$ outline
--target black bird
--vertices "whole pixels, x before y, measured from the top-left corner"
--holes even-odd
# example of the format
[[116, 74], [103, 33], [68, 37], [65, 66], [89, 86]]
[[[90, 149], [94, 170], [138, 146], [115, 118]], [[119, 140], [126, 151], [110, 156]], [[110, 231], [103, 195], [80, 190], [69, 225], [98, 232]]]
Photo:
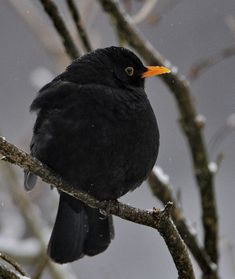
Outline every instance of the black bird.
[[[145, 77], [161, 74], [170, 72], [167, 68], [158, 66], [145, 67], [137, 56], [128, 49], [117, 47], [110, 47], [102, 49], [98, 49], [77, 59], [61, 74], [42, 88], [31, 105], [31, 111], [37, 111], [37, 118], [35, 123], [31, 145], [31, 154], [44, 163], [77, 189], [82, 190], [100, 200], [111, 200], [116, 199], [139, 186], [147, 177], [155, 163], [158, 154], [159, 142], [159, 134], [156, 119], [144, 89], [144, 83]], [[48, 247], [48, 253], [52, 260], [58, 263], [67, 263], [78, 259], [85, 255], [93, 256], [102, 252], [107, 248], [113, 236], [113, 224], [111, 216], [103, 216], [98, 209], [90, 208], [82, 202], [60, 192], [60, 201], [56, 219]], [[25, 186], [27, 190], [32, 189], [36, 181], [36, 177], [31, 173], [25, 172]]]

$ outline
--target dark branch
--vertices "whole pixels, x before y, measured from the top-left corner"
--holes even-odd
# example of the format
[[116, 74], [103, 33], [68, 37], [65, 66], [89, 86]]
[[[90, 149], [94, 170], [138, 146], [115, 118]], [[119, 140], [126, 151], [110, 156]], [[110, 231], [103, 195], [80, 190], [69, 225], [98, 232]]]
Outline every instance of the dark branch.
[[169, 207], [171, 207], [171, 203], [167, 205], [164, 210], [157, 210], [151, 211], [138, 209], [116, 201], [98, 201], [86, 193], [76, 190], [51, 171], [51, 170], [36, 159], [8, 142], [2, 137], [0, 137], [0, 152], [3, 156], [2, 160], [15, 164], [34, 173], [42, 178], [42, 180], [50, 185], [54, 185], [57, 189], [66, 193], [82, 201], [92, 207], [101, 209], [107, 212], [107, 214], [112, 214], [118, 216], [123, 219], [154, 228], [158, 230], [164, 239], [169, 249], [175, 263], [180, 279], [195, 279], [191, 262], [185, 245], [173, 223], [171, 221], [169, 215]]
[[202, 73], [210, 68], [215, 65], [235, 55], [235, 47], [234, 45], [230, 47], [228, 47], [217, 53], [207, 58], [203, 59], [197, 63], [193, 66], [191, 68], [189, 71], [189, 73], [188, 77], [193, 80], [194, 80], [199, 77]]
[[80, 18], [79, 10], [78, 10], [76, 5], [73, 0], [66, 0], [66, 2], [68, 6], [70, 12], [74, 21], [78, 34], [79, 38], [80, 37], [86, 51], [88, 52], [92, 51], [92, 47], [90, 41], [88, 37], [85, 29], [83, 25], [81, 17]]
[[1, 252], [0, 253], [0, 258], [2, 259], [13, 267], [14, 267], [15, 270], [20, 274], [24, 276], [28, 276], [27, 275], [22, 269], [18, 263], [7, 255]]
[[49, 260], [49, 257], [41, 257], [35, 272], [33, 276], [32, 275], [32, 279], [40, 279], [42, 276], [43, 272], [48, 264]]
[[[163, 215], [162, 216], [161, 223], [159, 223], [158, 230], [165, 241], [168, 248], [177, 267], [178, 271], [178, 278], [183, 279], [196, 278], [194, 277], [189, 277], [193, 275], [193, 271], [191, 270], [186, 270], [185, 261], [184, 257], [178, 252], [180, 251], [184, 251], [182, 252], [187, 253], [187, 249], [179, 234], [175, 234], [176, 229], [174, 224], [170, 218], [169, 217], [171, 209], [174, 203], [168, 202], [164, 210], [163, 212], [162, 210]], [[153, 213], [159, 214], [159, 210], [155, 210]], [[178, 238], [176, 240], [174, 236]]]
[[[192, 101], [189, 88], [186, 81], [172, 72], [171, 74], [159, 76], [169, 88], [171, 92], [174, 96], [179, 109], [181, 126], [188, 142], [192, 157], [195, 177], [197, 181], [201, 199], [202, 219], [204, 230], [204, 241], [205, 249], [213, 262], [217, 263], [218, 259], [218, 249], [217, 245], [218, 239], [218, 224], [216, 203], [214, 189], [213, 176], [208, 167], [208, 157], [201, 129], [197, 124], [196, 117], [196, 110]], [[108, 12], [115, 21], [118, 29], [122, 32], [126, 40], [145, 60], [150, 65], [164, 65], [164, 59], [155, 49], [148, 40], [144, 39], [135, 26], [128, 15], [120, 6], [117, 1], [111, 0], [99, 0], [100, 3], [105, 11]]]
[[0, 278], [9, 279], [31, 279], [25, 276], [23, 278], [22, 275], [18, 274], [16, 274], [18, 273], [9, 269], [9, 268], [2, 264], [0, 264]]
[[80, 56], [80, 53], [79, 53], [77, 48], [73, 41], [73, 40], [61, 16], [56, 5], [55, 4], [52, 0], [40, 0], [40, 1], [44, 8], [46, 12], [52, 21], [57, 31], [61, 38], [66, 51], [68, 55], [71, 59], [74, 59]]
[[[188, 226], [182, 211], [180, 207], [177, 206], [177, 203], [173, 196], [169, 186], [164, 183], [152, 172], [149, 177], [148, 181], [153, 194], [155, 196], [164, 204], [167, 204], [169, 201], [173, 203], [173, 206], [171, 210], [171, 216], [182, 238], [188, 247], [202, 271], [205, 276], [211, 276], [208, 278], [218, 279], [217, 272], [214, 268], [207, 254], [198, 242], [196, 237], [190, 230], [189, 226]], [[204, 277], [207, 278], [209, 277]]]

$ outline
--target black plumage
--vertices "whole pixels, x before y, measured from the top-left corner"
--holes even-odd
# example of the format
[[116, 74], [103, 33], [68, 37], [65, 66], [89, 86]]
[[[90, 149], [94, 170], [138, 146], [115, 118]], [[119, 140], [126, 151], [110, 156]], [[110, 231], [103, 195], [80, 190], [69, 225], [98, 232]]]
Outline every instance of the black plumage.
[[[41, 89], [31, 106], [31, 111], [38, 111], [31, 146], [31, 153], [61, 176], [65, 180], [75, 187], [88, 193], [101, 200], [116, 199], [139, 186], [146, 178], [151, 170], [157, 158], [159, 143], [159, 134], [156, 120], [151, 106], [144, 90], [144, 74], [150, 71], [139, 59], [134, 53], [126, 49], [117, 47], [111, 47], [91, 52], [74, 61], [65, 71]], [[58, 212], [48, 248], [48, 254], [55, 261], [59, 263], [66, 263], [80, 258], [84, 255], [95, 255], [105, 250], [108, 246], [113, 236], [113, 224], [111, 216], [103, 216], [98, 209], [93, 209], [75, 199], [61, 192]], [[32, 188], [36, 181], [34, 175], [26, 172], [25, 177], [25, 186], [28, 190]]]

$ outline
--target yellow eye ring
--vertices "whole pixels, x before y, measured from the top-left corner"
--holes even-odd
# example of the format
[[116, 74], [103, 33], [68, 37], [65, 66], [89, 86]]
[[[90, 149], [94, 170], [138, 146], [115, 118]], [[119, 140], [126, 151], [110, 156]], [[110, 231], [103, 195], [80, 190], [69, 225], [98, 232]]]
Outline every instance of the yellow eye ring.
[[128, 76], [132, 76], [134, 73], [134, 68], [132, 67], [129, 67], [125, 68], [125, 71]]

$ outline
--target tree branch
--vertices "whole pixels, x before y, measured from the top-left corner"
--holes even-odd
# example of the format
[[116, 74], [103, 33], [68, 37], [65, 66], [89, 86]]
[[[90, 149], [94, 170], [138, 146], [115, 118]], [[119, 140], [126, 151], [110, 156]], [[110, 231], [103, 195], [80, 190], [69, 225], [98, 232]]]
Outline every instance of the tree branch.
[[145, 2], [139, 11], [134, 15], [132, 15], [132, 19], [133, 23], [138, 24], [146, 19], [146, 18], [153, 10], [155, 5], [157, 4], [158, 0], [146, 0]]
[[66, 193], [82, 201], [92, 207], [101, 209], [107, 212], [107, 214], [112, 214], [129, 221], [144, 225], [157, 229], [164, 239], [168, 247], [176, 266], [178, 273], [180, 279], [193, 279], [195, 278], [191, 262], [185, 245], [169, 216], [169, 211], [172, 205], [171, 202], [167, 204], [164, 210], [156, 210], [151, 211], [138, 209], [116, 201], [99, 201], [92, 197], [86, 193], [76, 190], [51, 171], [51, 170], [36, 159], [5, 140], [3, 137], [0, 137], [0, 154], [3, 155], [2, 160], [15, 164], [34, 173], [42, 178], [42, 180], [50, 185], [54, 185], [57, 189]]
[[9, 279], [30, 279], [29, 277], [23, 276], [19, 274], [17, 274], [17, 272], [11, 270], [4, 265], [2, 264], [0, 264], [0, 278]]
[[171, 216], [182, 238], [188, 247], [202, 271], [204, 278], [213, 279], [218, 279], [217, 271], [214, 267], [209, 258], [207, 254], [198, 242], [196, 237], [190, 230], [189, 226], [188, 226], [182, 211], [180, 207], [177, 206], [177, 202], [173, 197], [172, 192], [167, 184], [160, 180], [158, 176], [152, 171], [148, 179], [149, 184], [152, 192], [154, 196], [155, 196], [164, 204], [170, 201], [174, 204], [171, 211]]
[[88, 52], [92, 51], [92, 47], [88, 36], [87, 35], [86, 31], [82, 23], [82, 20], [80, 16], [79, 10], [78, 10], [76, 5], [73, 0], [66, 0], [66, 2], [68, 6], [70, 12], [74, 21], [77, 31], [79, 37], [80, 37], [84, 47], [87, 52]]
[[[218, 226], [216, 202], [214, 190], [213, 175], [208, 168], [208, 157], [201, 129], [197, 123], [196, 119], [197, 113], [190, 95], [190, 91], [186, 81], [178, 76], [177, 74], [171, 73], [171, 74], [159, 76], [169, 88], [171, 92], [174, 96], [179, 109], [181, 126], [188, 142], [192, 157], [195, 177], [196, 178], [201, 200], [202, 216], [202, 220], [204, 231], [204, 243], [205, 249], [213, 262], [217, 263], [218, 259], [218, 249], [217, 245], [218, 239]], [[123, 34], [126, 40], [145, 60], [149, 65], [163, 65], [165, 60], [155, 49], [148, 40], [144, 39], [135, 26], [129, 16], [115, 0], [99, 0], [99, 1], [103, 8], [116, 22], [117, 27]]]
[[27, 275], [25, 272], [16, 261], [11, 258], [7, 255], [1, 252], [0, 253], [0, 258], [2, 259], [13, 267], [14, 267], [15, 270], [20, 274], [24, 276], [28, 276]]
[[170, 218], [169, 219], [171, 209], [174, 203], [168, 202], [163, 211], [156, 210], [153, 210], [153, 216], [156, 214], [157, 219], [160, 211], [162, 214], [161, 218], [161, 222], [159, 222], [158, 228], [157, 228], [162, 237], [163, 237], [170, 252], [177, 268], [178, 272], [179, 279], [191, 279], [195, 278], [194, 274], [193, 273], [192, 267], [189, 257], [186, 264], [185, 260], [186, 258], [182, 255], [180, 255], [179, 251], [183, 252], [184, 254], [188, 254], [187, 249], [178, 232], [174, 224]]
[[61, 16], [55, 3], [51, 0], [40, 0], [40, 1], [44, 8], [46, 12], [52, 21], [57, 31], [61, 38], [66, 51], [68, 55], [71, 59], [75, 59], [79, 57], [80, 55], [79, 51], [74, 43], [72, 38]]
[[194, 65], [193, 65], [189, 71], [189, 73], [188, 77], [192, 80], [194, 80], [199, 77], [202, 73], [210, 68], [215, 65], [235, 55], [235, 46], [233, 45], [222, 50], [207, 58], [205, 58], [200, 61]]
[[36, 270], [33, 276], [32, 275], [32, 279], [40, 279], [42, 275], [44, 270], [48, 264], [49, 260], [49, 258], [47, 257], [42, 257], [44, 258], [40, 259]]

